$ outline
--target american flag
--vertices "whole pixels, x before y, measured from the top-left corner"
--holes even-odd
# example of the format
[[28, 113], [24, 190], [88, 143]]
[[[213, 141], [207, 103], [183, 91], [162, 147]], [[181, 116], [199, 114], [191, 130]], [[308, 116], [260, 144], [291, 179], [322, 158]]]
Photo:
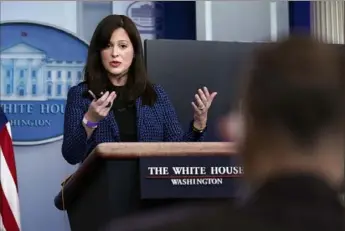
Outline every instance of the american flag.
[[20, 219], [19, 200], [18, 193], [17, 178], [15, 160], [13, 147], [12, 142], [10, 124], [5, 114], [0, 107], [0, 231], [17, 231], [21, 230]]

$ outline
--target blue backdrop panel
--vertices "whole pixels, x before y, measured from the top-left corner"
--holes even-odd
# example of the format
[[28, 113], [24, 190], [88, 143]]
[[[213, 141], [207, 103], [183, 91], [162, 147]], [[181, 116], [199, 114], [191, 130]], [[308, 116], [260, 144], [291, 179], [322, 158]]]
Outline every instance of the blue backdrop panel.
[[310, 1], [292, 1], [290, 2], [289, 3], [289, 16], [290, 30], [291, 32], [297, 29], [298, 30], [302, 30], [305, 32], [310, 33], [311, 31], [311, 18]]
[[162, 33], [158, 33], [157, 36], [158, 39], [177, 39], [196, 40], [196, 14], [195, 1], [160, 1], [156, 2], [156, 6], [161, 10], [163, 19], [162, 24], [156, 24], [163, 28], [163, 31], [161, 28], [157, 28], [157, 31], [162, 31]]

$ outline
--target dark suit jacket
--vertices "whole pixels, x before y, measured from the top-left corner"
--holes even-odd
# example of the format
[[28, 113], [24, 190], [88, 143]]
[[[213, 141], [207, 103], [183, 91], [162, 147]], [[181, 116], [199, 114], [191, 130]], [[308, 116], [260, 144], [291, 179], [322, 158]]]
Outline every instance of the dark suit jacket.
[[344, 218], [345, 220], [344, 208], [341, 204], [337, 192], [329, 187], [327, 184], [311, 176], [293, 176], [288, 177], [273, 179], [256, 192], [242, 207], [236, 208], [231, 205], [224, 205], [187, 206], [163, 211], [159, 211], [128, 218], [113, 223], [103, 229], [105, 231], [185, 231], [189, 230], [206, 231], [244, 230], [309, 231], [345, 231]]
[[[92, 100], [83, 97], [83, 93], [87, 90], [87, 86], [84, 82], [80, 84], [71, 88], [68, 93], [65, 112], [63, 141], [62, 148], [62, 153], [67, 162], [71, 164], [76, 164], [84, 160], [86, 157], [98, 144], [106, 142], [115, 142], [120, 141], [119, 134], [119, 130], [112, 111], [108, 115], [105, 119], [102, 120], [90, 139], [86, 140], [86, 133], [82, 123], [83, 116], [87, 111]], [[188, 132], [184, 133], [179, 122], [173, 106], [163, 88], [158, 85], [154, 85], [158, 96], [157, 102], [151, 107], [146, 105], [142, 105], [141, 98], [136, 100], [138, 141], [143, 142], [178, 142], [184, 141], [188, 142], [195, 141], [202, 141], [204, 137], [204, 133], [194, 132], [192, 128], [192, 122]]]

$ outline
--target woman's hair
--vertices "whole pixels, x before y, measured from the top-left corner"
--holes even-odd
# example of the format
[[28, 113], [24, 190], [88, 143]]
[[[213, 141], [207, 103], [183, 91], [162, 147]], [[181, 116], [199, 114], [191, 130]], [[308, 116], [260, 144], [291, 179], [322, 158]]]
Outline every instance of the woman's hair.
[[119, 28], [123, 28], [127, 33], [133, 46], [134, 51], [133, 60], [128, 72], [128, 79], [125, 87], [128, 89], [127, 100], [131, 101], [135, 100], [141, 95], [143, 104], [149, 105], [153, 105], [157, 99], [157, 95], [152, 84], [148, 79], [148, 78], [145, 66], [142, 42], [140, 35], [135, 25], [131, 19], [123, 15], [109, 15], [100, 22], [96, 28], [92, 37], [88, 51], [87, 61], [85, 67], [84, 79], [89, 89], [97, 95], [108, 88], [111, 83], [107, 76], [107, 72], [102, 63], [101, 55], [101, 51], [107, 47], [113, 32]]

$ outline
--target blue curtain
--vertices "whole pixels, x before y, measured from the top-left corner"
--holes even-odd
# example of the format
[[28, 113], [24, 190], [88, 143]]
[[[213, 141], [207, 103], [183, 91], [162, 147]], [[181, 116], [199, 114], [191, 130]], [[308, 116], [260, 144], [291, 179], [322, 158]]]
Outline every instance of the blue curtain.
[[311, 18], [310, 5], [310, 1], [293, 1], [289, 2], [289, 14], [290, 32], [292, 32], [296, 30], [300, 31], [302, 30], [303, 32], [310, 33], [311, 31]]
[[156, 1], [156, 6], [161, 13], [161, 17], [158, 17], [159, 23], [158, 21], [156, 31], [158, 32], [156, 36], [159, 39], [171, 39], [192, 40], [196, 40], [196, 16], [195, 1]]

